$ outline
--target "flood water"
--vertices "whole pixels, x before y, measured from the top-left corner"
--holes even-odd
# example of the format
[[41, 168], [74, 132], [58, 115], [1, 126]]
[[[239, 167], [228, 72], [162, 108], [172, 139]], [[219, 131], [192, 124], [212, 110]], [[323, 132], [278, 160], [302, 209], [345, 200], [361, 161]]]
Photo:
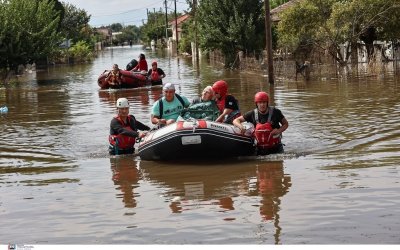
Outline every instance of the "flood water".
[[[163, 81], [178, 84], [177, 92], [191, 99], [200, 94], [202, 89], [217, 80], [224, 79], [229, 83], [229, 90], [239, 101], [242, 112], [254, 108], [253, 98], [255, 91], [264, 90], [270, 93], [273, 105], [279, 107], [289, 122], [289, 128], [284, 134], [285, 154], [215, 161], [156, 162], [141, 161], [139, 155], [110, 157], [107, 151], [110, 119], [116, 114], [115, 101], [120, 97], [127, 97], [131, 103], [130, 111], [139, 120], [150, 126], [150, 107], [162, 94], [160, 87], [112, 91], [100, 91], [97, 82], [98, 75], [116, 63], [122, 68], [142, 52], [141, 47], [105, 49], [91, 64], [53, 67], [28, 74], [17, 83], [0, 88], [0, 106], [8, 106], [9, 112], [0, 116], [0, 242], [28, 244], [400, 244], [400, 78], [393, 73], [398, 65], [390, 64], [371, 73], [363, 69], [367, 65], [360, 65], [359, 71], [340, 76], [333, 74], [321, 74], [315, 70], [310, 81], [294, 80], [292, 70], [282, 70], [271, 87], [266, 77], [259, 74], [224, 70], [201, 61], [200, 71], [195, 70], [190, 59], [172, 57], [165, 53], [145, 51], [149, 65], [155, 59], [168, 76]], [[332, 70], [334, 66], [321, 66]]]

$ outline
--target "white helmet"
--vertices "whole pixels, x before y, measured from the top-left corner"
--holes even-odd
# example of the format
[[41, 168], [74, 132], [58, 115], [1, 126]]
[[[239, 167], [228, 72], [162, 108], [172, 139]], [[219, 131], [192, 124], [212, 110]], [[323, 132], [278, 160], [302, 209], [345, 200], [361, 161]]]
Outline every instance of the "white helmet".
[[125, 108], [129, 107], [129, 103], [127, 99], [128, 98], [119, 98], [116, 103], [116, 107], [119, 108]]

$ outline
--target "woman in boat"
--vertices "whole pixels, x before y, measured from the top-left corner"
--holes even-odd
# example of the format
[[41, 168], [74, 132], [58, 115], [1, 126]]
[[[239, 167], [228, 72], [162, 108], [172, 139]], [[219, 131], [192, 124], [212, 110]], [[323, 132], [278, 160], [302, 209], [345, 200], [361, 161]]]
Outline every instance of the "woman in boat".
[[117, 64], [114, 64], [112, 69], [108, 75], [105, 80], [109, 85], [109, 86], [114, 87], [120, 87], [122, 83], [122, 75], [119, 68]]
[[233, 120], [233, 125], [237, 127], [244, 133], [245, 129], [242, 123], [246, 121], [252, 123], [255, 128], [255, 135], [257, 143], [258, 154], [266, 154], [270, 153], [283, 152], [283, 147], [281, 141], [282, 134], [289, 126], [288, 122], [280, 110], [276, 108], [269, 105], [269, 95], [265, 92], [259, 92], [255, 94], [254, 101], [256, 105], [256, 109], [249, 111], [243, 115]]
[[202, 93], [201, 97], [198, 97], [193, 100], [190, 106], [181, 113], [181, 117], [186, 120], [191, 118], [208, 120], [213, 121], [217, 119], [219, 115], [220, 114], [219, 109], [214, 99], [214, 92], [211, 86], [206, 86], [202, 92]]
[[213, 84], [212, 88], [215, 94], [216, 102], [218, 107], [220, 111], [219, 117], [214, 121], [218, 122], [222, 122], [231, 124], [233, 120], [234, 119], [240, 115], [239, 105], [237, 100], [236, 100], [234, 96], [228, 94], [228, 85], [225, 81], [221, 80], [219, 80]]
[[147, 74], [151, 81], [151, 84], [154, 85], [162, 85], [162, 78], [164, 78], [166, 76], [164, 72], [160, 67], [159, 69], [156, 61], [153, 61], [152, 63], [152, 67], [148, 72]]
[[133, 71], [140, 72], [144, 70], [145, 71], [147, 72], [148, 70], [148, 66], [147, 62], [145, 58], [145, 56], [142, 52], [139, 56], [139, 61], [137, 65], [130, 71]]
[[134, 153], [134, 145], [137, 138], [141, 138], [145, 136], [147, 132], [138, 132], [138, 130], [151, 130], [148, 126], [136, 120], [134, 116], [129, 114], [129, 101], [125, 98], [119, 98], [116, 103], [116, 107], [118, 111], [118, 115], [114, 117], [111, 121], [110, 126], [110, 130], [109, 141], [110, 145], [109, 150], [110, 154], [130, 154]]

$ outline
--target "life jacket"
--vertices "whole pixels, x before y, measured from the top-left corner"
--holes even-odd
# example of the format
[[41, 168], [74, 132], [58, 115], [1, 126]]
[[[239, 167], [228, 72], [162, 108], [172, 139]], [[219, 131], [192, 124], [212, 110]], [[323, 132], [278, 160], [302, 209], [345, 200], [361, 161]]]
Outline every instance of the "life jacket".
[[152, 70], [151, 76], [151, 80], [153, 81], [157, 81], [161, 80], [161, 78], [158, 72], [158, 70]]
[[114, 82], [114, 83], [117, 82], [118, 82], [118, 81], [121, 77], [120, 71], [119, 71], [116, 73], [113, 72], [115, 71], [111, 71], [110, 74], [109, 81]]
[[219, 109], [220, 113], [223, 113], [225, 107], [225, 103], [226, 97], [225, 95], [224, 97], [216, 101], [217, 105]]
[[271, 118], [273, 113], [273, 107], [269, 107], [269, 109], [268, 118], [266, 123], [262, 124], [259, 121], [258, 110], [254, 109], [256, 125], [254, 135], [257, 142], [257, 147], [261, 148], [262, 149], [271, 149], [277, 146], [281, 143], [281, 135], [279, 135], [275, 136], [271, 135], [271, 131], [273, 130], [271, 122]]
[[[120, 135], [109, 135], [109, 140], [110, 146], [111, 146], [117, 150], [126, 150], [133, 149], [136, 139], [137, 138], [125, 135], [118, 134]], [[118, 116], [113, 117], [115, 118], [122, 124], [124, 128], [128, 130], [133, 131], [131, 127], [130, 126], [130, 122], [131, 118], [132, 117], [128, 116], [127, 124], [125, 124], [123, 120]]]

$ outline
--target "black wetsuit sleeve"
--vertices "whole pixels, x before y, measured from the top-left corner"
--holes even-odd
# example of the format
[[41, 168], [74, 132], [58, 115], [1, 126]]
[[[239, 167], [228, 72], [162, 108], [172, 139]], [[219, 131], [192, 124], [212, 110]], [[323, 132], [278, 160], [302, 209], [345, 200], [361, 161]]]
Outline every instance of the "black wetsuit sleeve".
[[146, 125], [136, 120], [136, 128], [134, 129], [141, 130], [141, 131], [148, 130], [146, 131], [151, 130], [149, 129], [151, 128]]
[[253, 110], [246, 112], [243, 116], [243, 117], [245, 120], [246, 121], [254, 124], [256, 123], [254, 119], [254, 110]]
[[229, 95], [226, 96], [225, 104], [225, 108], [233, 110], [239, 110], [239, 106], [237, 101], [233, 96]]
[[158, 73], [161, 77], [161, 75], [165, 75], [164, 71], [162, 69], [158, 68], [157, 71], [158, 69]]

